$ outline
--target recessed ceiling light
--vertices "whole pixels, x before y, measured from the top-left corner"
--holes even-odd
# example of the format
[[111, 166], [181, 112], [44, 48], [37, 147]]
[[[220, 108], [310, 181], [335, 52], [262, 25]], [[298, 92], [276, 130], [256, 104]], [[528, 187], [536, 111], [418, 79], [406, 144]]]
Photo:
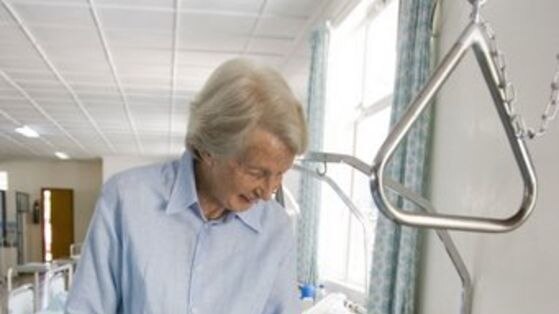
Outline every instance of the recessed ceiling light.
[[55, 152], [56, 157], [60, 158], [58, 159], [66, 160], [70, 158], [69, 155], [63, 152]]
[[38, 138], [39, 136], [39, 135], [36, 131], [29, 127], [25, 125], [21, 127], [15, 129], [16, 132], [21, 134], [27, 137], [32, 138]]

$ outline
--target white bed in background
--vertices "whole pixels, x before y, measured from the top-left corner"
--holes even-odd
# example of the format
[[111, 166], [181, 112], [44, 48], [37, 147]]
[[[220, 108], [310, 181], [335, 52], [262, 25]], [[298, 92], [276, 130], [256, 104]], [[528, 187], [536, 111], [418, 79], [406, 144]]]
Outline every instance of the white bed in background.
[[[30, 263], [10, 268], [7, 273], [7, 297], [6, 306], [7, 314], [62, 313], [66, 299], [68, 288], [71, 282], [73, 269], [73, 262], [69, 261], [63, 261], [51, 263]], [[14, 289], [13, 286], [13, 278], [21, 273], [33, 274], [34, 278], [34, 284], [26, 284]]]
[[33, 314], [34, 294], [33, 284], [26, 284], [21, 286], [16, 289], [7, 292], [7, 300], [6, 309], [8, 314]]
[[365, 309], [361, 306], [354, 303], [347, 298], [344, 294], [340, 293], [330, 293], [312, 307], [304, 312], [303, 314], [366, 314]]

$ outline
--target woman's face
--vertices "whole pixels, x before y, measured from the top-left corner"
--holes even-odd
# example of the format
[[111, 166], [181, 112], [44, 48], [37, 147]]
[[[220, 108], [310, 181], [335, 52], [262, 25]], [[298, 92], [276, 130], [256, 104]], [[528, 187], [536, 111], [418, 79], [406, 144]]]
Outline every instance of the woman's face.
[[259, 200], [269, 200], [281, 183], [284, 173], [291, 168], [294, 160], [294, 153], [277, 137], [268, 131], [258, 128], [249, 135], [246, 149], [239, 157], [227, 159], [212, 158], [209, 182], [211, 191], [208, 191], [214, 200], [218, 202], [220, 206], [235, 212], [241, 212], [248, 209]]

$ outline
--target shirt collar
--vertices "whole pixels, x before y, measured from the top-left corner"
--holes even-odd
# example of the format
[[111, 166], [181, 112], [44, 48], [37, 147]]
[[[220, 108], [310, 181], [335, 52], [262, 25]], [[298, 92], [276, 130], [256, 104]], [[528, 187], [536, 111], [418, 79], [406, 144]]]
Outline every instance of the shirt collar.
[[261, 219], [262, 213], [264, 209], [264, 202], [260, 201], [249, 209], [243, 212], [239, 213], [235, 213], [240, 220], [256, 232], [259, 233], [261, 229]]
[[[178, 164], [177, 174], [171, 190], [170, 197], [166, 209], [167, 214], [174, 214], [186, 209], [199, 210], [198, 214], [205, 220], [199, 204], [196, 187], [194, 168], [194, 160], [190, 152], [187, 149], [182, 156]], [[264, 203], [261, 200], [250, 209], [240, 213], [231, 213], [228, 215], [236, 215], [243, 223], [256, 232], [259, 233], [261, 229], [261, 216], [264, 209]]]
[[170, 198], [167, 204], [166, 211], [167, 214], [172, 214], [177, 213], [198, 203], [198, 197], [196, 191], [196, 184], [194, 174], [194, 162], [191, 154], [187, 151], [184, 152], [178, 164], [177, 174], [171, 190]]

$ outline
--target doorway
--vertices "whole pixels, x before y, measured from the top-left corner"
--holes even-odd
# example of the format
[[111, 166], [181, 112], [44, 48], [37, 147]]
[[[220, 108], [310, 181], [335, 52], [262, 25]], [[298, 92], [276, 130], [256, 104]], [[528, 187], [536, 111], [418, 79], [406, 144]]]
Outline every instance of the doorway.
[[41, 192], [41, 209], [42, 207], [41, 223], [43, 250], [43, 259], [47, 262], [58, 259], [67, 259], [69, 256], [70, 245], [74, 243], [73, 189], [43, 188]]
[[25, 250], [24, 236], [25, 232], [25, 216], [29, 211], [29, 194], [21, 192], [16, 191], [16, 232], [17, 254], [17, 258], [18, 264], [24, 264], [25, 258], [24, 254]]

